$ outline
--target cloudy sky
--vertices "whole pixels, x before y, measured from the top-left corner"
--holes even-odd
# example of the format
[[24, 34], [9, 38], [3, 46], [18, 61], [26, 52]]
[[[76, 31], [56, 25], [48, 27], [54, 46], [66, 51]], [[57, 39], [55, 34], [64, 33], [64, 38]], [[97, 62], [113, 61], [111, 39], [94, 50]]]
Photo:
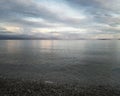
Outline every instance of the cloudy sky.
[[68, 39], [93, 38], [91, 39], [100, 38], [120, 38], [120, 0], [0, 0], [0, 38], [11, 37], [29, 37], [50, 38], [55, 38]]

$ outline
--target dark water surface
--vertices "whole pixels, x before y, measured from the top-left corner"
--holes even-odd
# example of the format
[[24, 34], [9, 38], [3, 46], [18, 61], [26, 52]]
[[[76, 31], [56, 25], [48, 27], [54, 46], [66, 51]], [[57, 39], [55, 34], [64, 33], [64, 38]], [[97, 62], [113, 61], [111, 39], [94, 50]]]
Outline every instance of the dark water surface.
[[82, 84], [107, 84], [116, 85], [120, 84], [120, 41], [114, 40], [1, 40], [0, 43], [0, 74], [11, 78], [16, 78], [33, 79], [37, 80], [41, 79], [45, 80], [49, 82], [70, 83], [74, 83], [78, 82]]

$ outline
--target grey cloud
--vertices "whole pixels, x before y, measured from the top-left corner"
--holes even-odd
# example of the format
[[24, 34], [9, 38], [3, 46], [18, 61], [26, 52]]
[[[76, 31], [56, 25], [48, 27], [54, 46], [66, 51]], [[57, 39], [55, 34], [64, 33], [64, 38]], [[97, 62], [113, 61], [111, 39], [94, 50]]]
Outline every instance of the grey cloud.
[[[84, 28], [85, 26], [87, 29], [91, 29], [91, 32], [88, 33], [95, 34], [104, 34], [102, 33], [107, 34], [118, 33], [120, 30], [108, 28], [105, 29], [104, 27], [107, 27], [105, 26], [104, 25], [112, 26], [116, 26], [120, 24], [119, 20], [120, 21], [119, 15], [120, 17], [120, 1], [118, 0], [110, 0], [112, 1], [108, 0], [66, 0], [68, 4], [74, 8], [74, 9], [79, 10], [84, 10], [85, 13], [90, 20], [89, 16], [90, 17], [91, 16], [92, 18], [91, 19], [94, 21], [90, 22], [88, 20], [89, 25], [90, 24], [88, 27], [87, 22], [86, 20]], [[94, 29], [98, 31], [96, 32], [94, 32]], [[96, 24], [98, 24], [97, 28], [96, 26], [95, 23]], [[113, 16], [116, 15], [117, 15], [117, 17]], [[98, 25], [102, 25], [104, 26], [100, 26]], [[82, 24], [84, 24], [83, 22]]]
[[75, 10], [84, 10], [86, 14], [86, 15], [94, 17], [92, 18], [96, 20], [97, 23], [97, 20], [100, 21], [104, 18], [108, 18], [106, 17], [110, 18], [108, 17], [113, 17], [112, 14], [116, 14], [120, 15], [120, 7], [118, 6], [120, 3], [120, 1], [118, 0], [110, 0], [112, 1], [106, 0], [66, 0], [69, 5], [72, 6], [74, 6], [72, 7], [77, 9]]
[[[58, 14], [54, 13], [54, 10], [52, 11], [46, 8], [45, 6], [41, 5], [41, 6], [37, 4], [31, 0], [30, 1], [29, 3], [25, 3], [29, 1], [25, 0], [9, 0], [9, 3], [8, 0], [3, 0], [5, 1], [0, 1], [0, 12], [2, 12], [2, 14], [0, 14], [1, 19], [2, 19], [1, 21], [12, 24], [19, 25], [21, 26], [22, 25], [25, 27], [29, 26], [30, 27], [56, 27], [52, 25], [55, 23], [56, 23], [60, 24], [58, 23], [62, 24], [61, 23], [67, 26], [78, 28], [81, 27], [87, 27], [89, 22], [92, 23], [93, 23], [93, 22], [89, 16], [88, 19], [82, 19], [74, 18], [70, 16], [71, 17], [61, 17], [62, 14]], [[51, 23], [51, 25], [45, 23], [28, 21], [24, 20], [25, 16], [27, 19], [27, 17], [42, 18]], [[85, 3], [85, 1], [81, 1], [84, 3]]]
[[55, 27], [55, 25], [53, 24], [49, 24], [45, 22], [39, 22], [29, 21], [22, 19], [13, 19], [15, 20], [10, 20], [11, 24], [15, 25], [24, 26], [22, 27], [26, 26], [25, 27], [38, 28], [44, 28]]
[[[57, 26], [54, 24], [60, 24], [64, 25], [68, 27], [81, 28], [87, 29], [89, 31], [86, 33], [91, 34], [108, 34], [117, 33], [120, 31], [117, 29], [106, 28], [106, 25], [109, 26], [115, 27], [120, 24], [120, 17], [119, 19], [120, 13], [120, 7], [118, 6], [120, 2], [119, 0], [110, 0], [112, 1], [106, 0], [63, 0], [65, 4], [70, 5], [71, 8], [75, 10], [79, 13], [80, 11], [78, 10], [82, 10], [86, 16], [86, 18], [84, 19], [75, 18], [74, 16], [68, 16], [70, 17], [64, 16], [58, 12], [54, 12], [54, 10], [52, 10], [44, 6], [45, 5], [38, 4], [33, 0], [0, 0], [0, 19], [1, 23], [18, 26], [23, 27], [24, 31], [25, 30], [30, 32], [28, 33], [31, 34], [31, 28], [47, 28], [51, 27], [55, 28]], [[61, 36], [67, 36], [71, 38], [74, 37], [78, 37], [78, 35], [81, 36], [81, 34], [78, 34], [74, 32], [72, 34], [69, 30], [69, 32], [60, 32]], [[37, 18], [41, 18], [47, 22], [37, 22], [26, 20], [24, 19], [29, 17]], [[5, 32], [8, 33], [5, 29], [0, 28], [1, 33]], [[113, 14], [117, 15], [118, 17], [113, 16]], [[42, 36], [44, 37], [45, 36], [41, 34], [41, 36]], [[22, 33], [25, 34], [27, 33]], [[102, 25], [104, 26], [101, 26]], [[27, 29], [28, 27], [28, 30]], [[50, 34], [49, 35], [50, 37]]]
[[120, 1], [118, 0], [110, 0], [112, 1], [108, 0], [66, 0], [69, 5], [70, 3], [70, 5], [75, 7], [73, 8], [80, 8], [85, 7], [84, 11], [85, 10], [89, 11], [88, 10], [90, 11], [90, 9], [92, 13], [93, 12], [99, 9], [99, 12], [101, 9], [101, 11], [105, 10], [110, 11], [115, 11], [113, 12], [119, 11], [120, 12], [119, 8], [120, 9], [119, 5]]
[[2, 27], [0, 27], [0, 31], [5, 31], [6, 29]]
[[[29, 1], [31, 2], [29, 2], [26, 0], [3, 0], [5, 1], [0, 1], [0, 13], [1, 11], [0, 17], [1, 21], [5, 22], [9, 23], [8, 22], [12, 23], [16, 22], [14, 23], [21, 23], [25, 25], [32, 25], [36, 27], [36, 26], [41, 27], [50, 27], [48, 26], [52, 27], [50, 25], [37, 23], [32, 22], [23, 20], [23, 18], [28, 17], [38, 18], [42, 18], [48, 21], [48, 22], [55, 23], [61, 23], [65, 24], [69, 26], [71, 26], [75, 25], [74, 27], [78, 26], [76, 25], [81, 23], [79, 22], [83, 22], [83, 20], [71, 17], [61, 17], [59, 16], [63, 14], [56, 14], [53, 9], [53, 11], [52, 11], [44, 6], [43, 5], [39, 5], [34, 2], [31, 0]], [[27, 1], [28, 3], [26, 3]]]
[[[0, 12], [3, 14], [0, 14], [0, 17], [4, 19], [4, 18], [7, 19], [7, 18], [5, 17], [9, 17], [8, 19], [13, 18], [11, 19], [16, 18], [22, 18], [22, 16], [25, 17], [25, 16], [28, 17], [43, 17], [49, 19], [51, 17], [55, 18], [54, 17], [54, 14], [47, 9], [43, 6], [39, 6], [35, 3], [31, 1], [31, 2], [26, 1], [28, 0], [24, 0], [24, 2], [22, 2], [19, 0], [3, 0], [1, 1], [0, 2]], [[26, 3], [27, 2], [29, 3]]]
[[19, 25], [20, 24], [37, 27], [50, 27], [53, 25], [46, 24], [44, 23], [43, 25], [43, 22], [41, 23], [29, 21], [24, 20], [24, 18], [30, 17], [37, 18], [42, 18], [49, 21], [50, 22], [58, 22], [59, 20], [58, 16], [59, 17], [58, 15], [53, 12], [42, 5], [41, 6], [31, 0], [30, 1], [29, 3], [27, 0], [1, 0], [0, 3], [0, 18], [1, 22], [8, 23], [14, 23]]

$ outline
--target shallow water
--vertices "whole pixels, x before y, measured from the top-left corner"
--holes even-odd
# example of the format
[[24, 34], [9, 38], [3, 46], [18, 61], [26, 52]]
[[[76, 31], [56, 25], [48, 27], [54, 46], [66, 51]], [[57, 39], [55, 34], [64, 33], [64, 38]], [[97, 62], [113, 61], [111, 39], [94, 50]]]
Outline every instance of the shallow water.
[[82, 84], [109, 84], [116, 85], [120, 84], [120, 41], [116, 40], [1, 40], [0, 43], [0, 74], [11, 78], [18, 78], [33, 79], [37, 80], [42, 79], [46, 80], [48, 82], [70, 83], [78, 83], [78, 82]]

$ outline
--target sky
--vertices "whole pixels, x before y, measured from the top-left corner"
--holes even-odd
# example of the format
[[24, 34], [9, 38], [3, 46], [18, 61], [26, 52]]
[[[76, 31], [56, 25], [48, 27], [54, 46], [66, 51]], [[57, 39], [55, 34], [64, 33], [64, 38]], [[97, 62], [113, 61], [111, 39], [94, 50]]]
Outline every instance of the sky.
[[111, 39], [116, 39], [120, 38], [120, 0], [0, 0], [0, 39], [9, 38], [40, 38], [47, 39], [45, 38], [52, 39], [104, 39], [102, 38]]

